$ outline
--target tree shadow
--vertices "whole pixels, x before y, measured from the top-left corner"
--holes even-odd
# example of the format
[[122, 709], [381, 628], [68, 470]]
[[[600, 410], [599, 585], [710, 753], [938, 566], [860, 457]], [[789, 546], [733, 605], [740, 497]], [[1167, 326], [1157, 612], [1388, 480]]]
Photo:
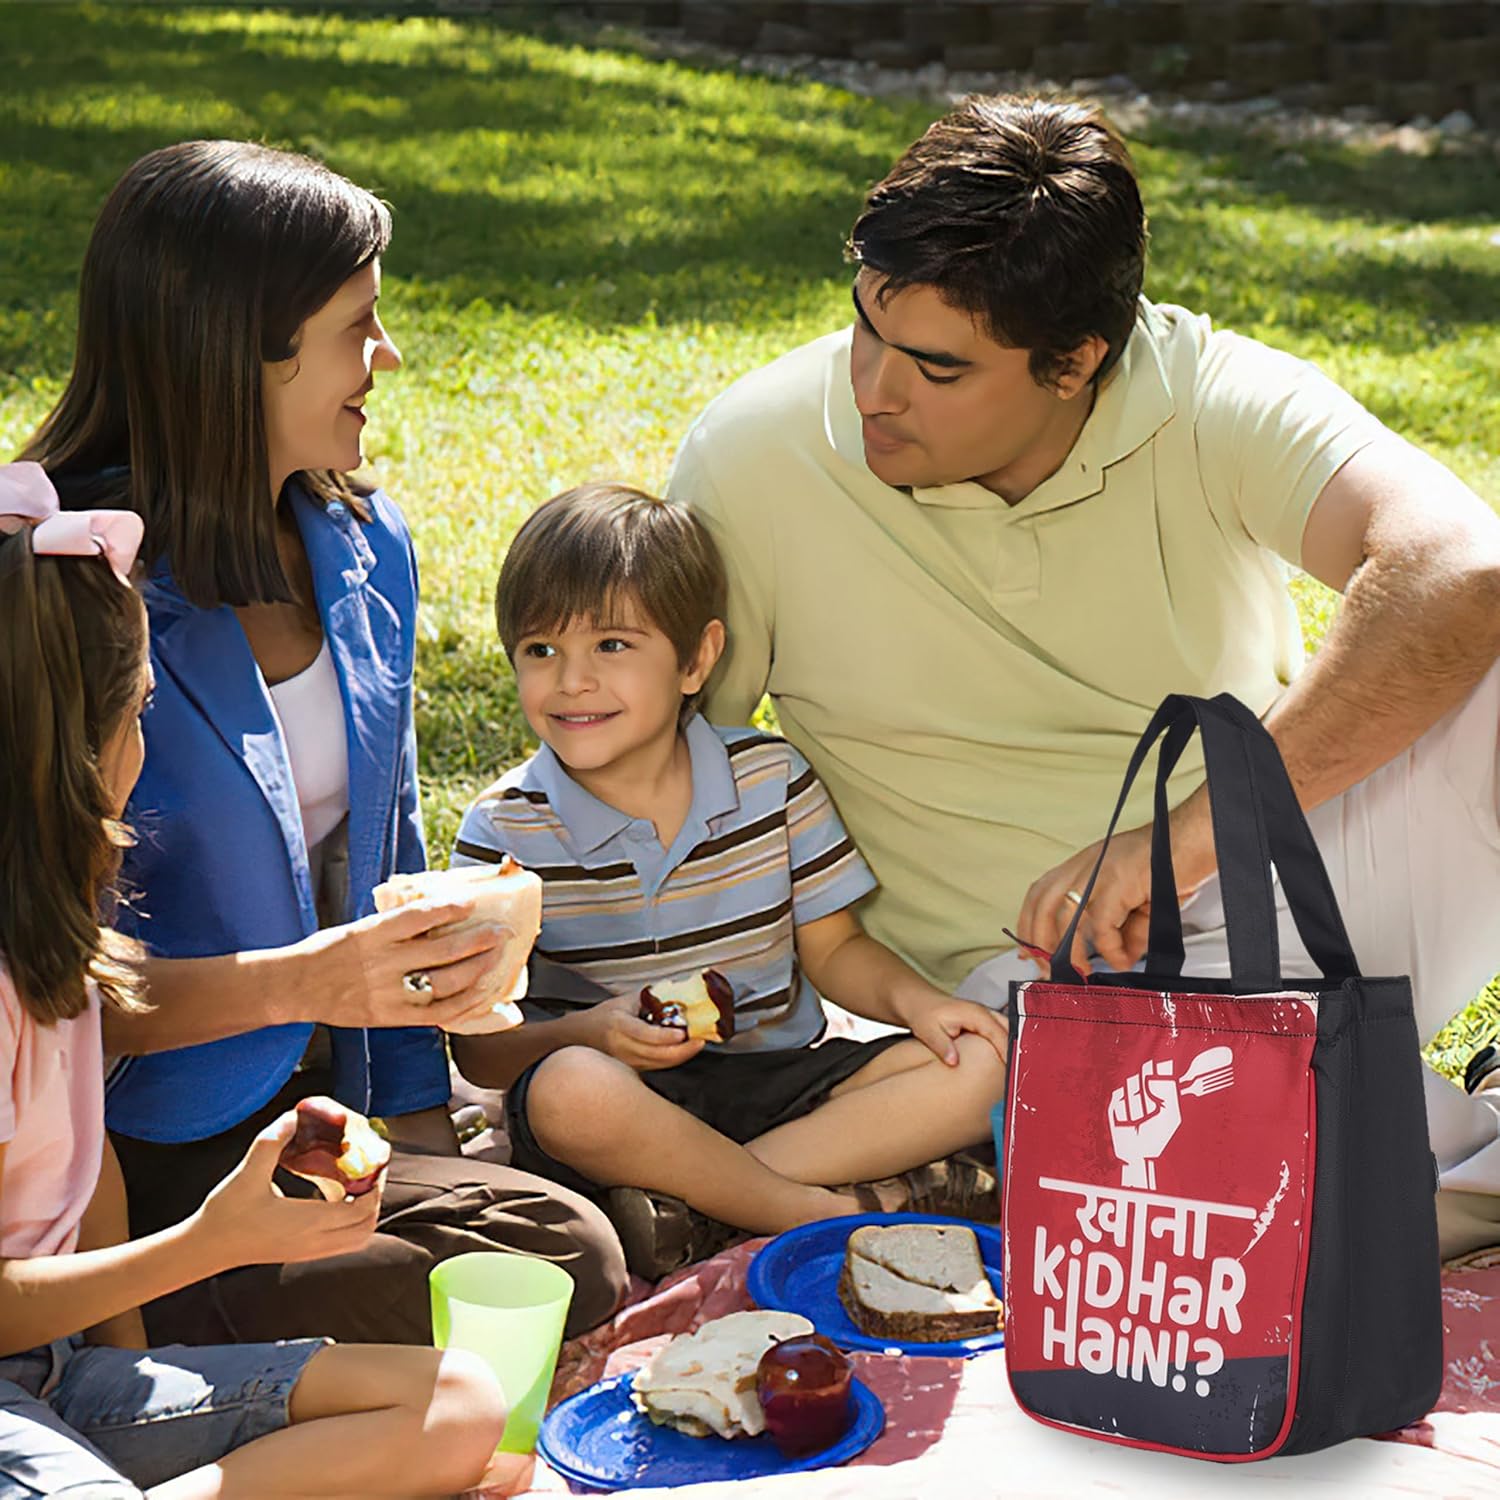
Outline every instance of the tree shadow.
[[[608, 327], [643, 317], [775, 317], [807, 282], [840, 274], [840, 247], [863, 185], [879, 173], [894, 147], [869, 137], [867, 111], [833, 93], [756, 83], [753, 109], [727, 94], [723, 81], [669, 66], [652, 70], [546, 46], [487, 23], [387, 22], [385, 28], [309, 15], [213, 17], [172, 11], [46, 9], [0, 8], [0, 45], [22, 82], [1, 101], [0, 249], [10, 304], [0, 339], [0, 366], [16, 379], [56, 370], [88, 229], [111, 184], [130, 161], [165, 143], [198, 135], [240, 135], [309, 150], [392, 201], [399, 226], [386, 264], [392, 277], [410, 279], [415, 305], [459, 305], [477, 298]], [[579, 287], [604, 282], [605, 294], [579, 297]]]
[[[244, 135], [308, 149], [391, 200], [398, 224], [386, 267], [415, 315], [482, 300], [605, 329], [642, 320], [772, 322], [847, 277], [841, 246], [865, 192], [936, 109], [866, 100], [823, 89], [547, 44], [484, 19], [370, 21], [347, 15], [8, 6], [0, 9], [0, 43], [18, 81], [0, 104], [0, 247], [7, 298], [0, 308], [0, 381], [56, 377], [65, 365], [77, 271], [92, 219], [115, 177], [135, 157], [166, 142], [202, 134]], [[1141, 136], [1155, 230], [1153, 287], [1212, 293], [1202, 274], [1217, 252], [1244, 267], [1246, 249], [1212, 221], [1212, 213], [1276, 205], [1397, 224], [1476, 221], [1495, 213], [1494, 176], [1463, 162], [1311, 144], [1296, 165], [1284, 150], [1245, 132], [1178, 131], [1161, 124]], [[1267, 269], [1285, 297], [1337, 295], [1340, 283], [1397, 311], [1384, 325], [1452, 326], [1490, 316], [1500, 276], [1478, 267], [1420, 273], [1368, 260], [1331, 278], [1282, 254]], [[1158, 151], [1177, 158], [1158, 184], [1151, 166]]]

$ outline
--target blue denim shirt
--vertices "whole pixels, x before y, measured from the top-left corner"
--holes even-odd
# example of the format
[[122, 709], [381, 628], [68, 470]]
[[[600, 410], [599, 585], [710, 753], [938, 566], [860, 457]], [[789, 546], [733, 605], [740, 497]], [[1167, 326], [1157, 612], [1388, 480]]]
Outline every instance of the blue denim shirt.
[[[163, 958], [207, 956], [287, 945], [316, 931], [315, 895], [287, 749], [265, 684], [232, 608], [200, 609], [186, 601], [163, 565], [142, 589], [150, 618], [155, 695], [144, 717], [146, 763], [125, 815], [137, 835], [122, 872], [130, 903], [118, 923]], [[320, 615], [340, 682], [349, 744], [349, 919], [373, 911], [372, 888], [394, 873], [426, 867], [417, 790], [412, 701], [417, 574], [410, 536], [400, 512], [381, 491], [370, 497], [373, 520], [364, 524], [339, 502], [325, 508], [294, 489], [291, 500], [308, 555]], [[234, 1125], [267, 1103], [291, 1076], [312, 1034], [310, 1024], [262, 1028], [210, 1043], [121, 1060], [105, 1089], [108, 1125], [126, 1135], [163, 1143], [202, 1139]], [[428, 1028], [331, 1029], [335, 1095], [365, 1113], [400, 1114], [446, 1102], [450, 1089], [441, 1033]]]

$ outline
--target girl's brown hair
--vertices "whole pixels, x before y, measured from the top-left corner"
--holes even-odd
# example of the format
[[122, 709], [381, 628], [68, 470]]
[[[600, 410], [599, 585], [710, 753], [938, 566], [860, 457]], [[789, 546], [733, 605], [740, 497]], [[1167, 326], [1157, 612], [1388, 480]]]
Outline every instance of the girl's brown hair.
[[[199, 608], [297, 600], [278, 555], [261, 390], [262, 364], [293, 358], [297, 331], [356, 271], [385, 250], [390, 234], [389, 210], [375, 197], [311, 158], [236, 141], [192, 141], [153, 151], [130, 166], [110, 194], [93, 229], [81, 275], [76, 359], [68, 387], [20, 455], [44, 465], [68, 508], [130, 508], [147, 523], [142, 557], [149, 568], [164, 556], [183, 595]], [[322, 501], [342, 500], [363, 515], [361, 495], [344, 476], [330, 471], [293, 476]]]
[[100, 766], [100, 752], [139, 709], [147, 670], [147, 622], [143, 603], [102, 558], [35, 557], [28, 526], [17, 533], [0, 537], [0, 952], [25, 1007], [43, 1024], [72, 1018], [87, 1009], [87, 981], [96, 982], [103, 1003], [125, 1010], [143, 1009], [138, 945], [108, 927], [121, 850], [130, 837], [117, 818]]

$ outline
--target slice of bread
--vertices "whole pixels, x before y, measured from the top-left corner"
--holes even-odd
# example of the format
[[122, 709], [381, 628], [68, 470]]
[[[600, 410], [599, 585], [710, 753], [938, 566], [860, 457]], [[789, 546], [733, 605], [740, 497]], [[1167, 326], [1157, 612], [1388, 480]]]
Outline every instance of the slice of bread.
[[856, 1229], [849, 1239], [838, 1286], [839, 1297], [854, 1324], [869, 1335], [922, 1343], [957, 1340], [995, 1332], [1003, 1326], [1004, 1309], [988, 1281], [974, 1232], [961, 1226], [927, 1225], [866, 1226]]
[[394, 875], [372, 891], [377, 911], [385, 912], [422, 900], [460, 899], [473, 901], [473, 916], [434, 931], [460, 933], [485, 922], [499, 926], [512, 935], [501, 946], [497, 963], [473, 985], [476, 994], [491, 998], [491, 1010], [451, 1024], [444, 1029], [457, 1034], [483, 1034], [508, 1029], [523, 1022], [522, 1011], [513, 1003], [527, 994], [528, 960], [541, 928], [542, 881], [506, 854], [499, 863]]
[[745, 1311], [711, 1321], [693, 1333], [677, 1336], [636, 1374], [632, 1387], [633, 1404], [654, 1423], [669, 1426], [692, 1436], [756, 1436], [765, 1429], [764, 1416], [756, 1395], [756, 1373], [760, 1357], [775, 1343], [814, 1332], [812, 1323], [799, 1314], [771, 1311]]

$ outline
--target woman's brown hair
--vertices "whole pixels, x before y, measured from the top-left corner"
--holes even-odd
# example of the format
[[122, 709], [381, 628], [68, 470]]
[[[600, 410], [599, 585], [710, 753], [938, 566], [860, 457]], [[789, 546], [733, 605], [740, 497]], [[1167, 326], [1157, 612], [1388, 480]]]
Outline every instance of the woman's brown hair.
[[129, 841], [100, 768], [100, 752], [140, 708], [147, 667], [147, 623], [143, 602], [103, 558], [34, 556], [29, 527], [0, 537], [0, 953], [24, 1006], [43, 1024], [72, 1018], [87, 1009], [87, 981], [95, 981], [103, 1003], [125, 1010], [143, 1009], [138, 945], [109, 928], [121, 849]]
[[[153, 151], [128, 168], [107, 199], [92, 232], [81, 274], [76, 358], [68, 387], [20, 455], [46, 467], [65, 506], [133, 508], [147, 524], [142, 556], [148, 567], [165, 558], [184, 597], [203, 608], [296, 600], [278, 555], [261, 390], [262, 364], [292, 358], [298, 330], [356, 271], [385, 250], [390, 234], [389, 210], [375, 197], [311, 158], [235, 141], [191, 141]], [[363, 511], [359, 493], [343, 475], [328, 471], [292, 476], [323, 502], [339, 499]]]

